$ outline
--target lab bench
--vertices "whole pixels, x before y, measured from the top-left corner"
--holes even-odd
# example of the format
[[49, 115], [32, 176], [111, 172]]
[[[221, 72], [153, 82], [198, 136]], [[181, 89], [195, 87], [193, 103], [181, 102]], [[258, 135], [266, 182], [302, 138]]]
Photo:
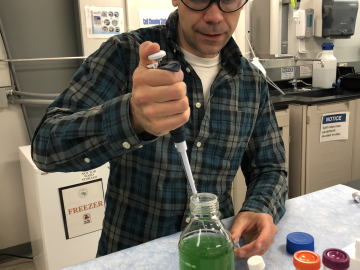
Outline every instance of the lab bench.
[[[286, 200], [286, 213], [277, 225], [279, 232], [275, 235], [274, 242], [263, 256], [266, 265], [266, 269], [273, 270], [283, 270], [294, 269], [293, 264], [292, 256], [286, 252], [286, 236], [292, 232], [305, 232], [311, 234], [315, 240], [315, 252], [321, 255], [324, 250], [330, 248], [335, 248], [342, 249], [355, 242], [356, 238], [360, 238], [360, 232], [357, 224], [360, 218], [360, 204], [355, 202], [351, 196], [355, 189], [342, 185], [338, 185], [325, 189], [292, 199]], [[157, 239], [140, 245], [101, 257], [70, 267], [65, 270], [96, 269], [134, 269], [175, 270], [179, 269], [178, 244], [180, 232], [175, 234]], [[247, 259], [241, 258], [235, 258], [235, 269], [239, 269], [244, 270], [248, 269], [247, 263]], [[230, 229], [234, 217], [222, 220], [226, 227]], [[240, 242], [244, 245], [244, 241]]]
[[[286, 96], [281, 96], [279, 92], [275, 90], [270, 91], [271, 98], [275, 109], [276, 116], [284, 143], [288, 167], [288, 174], [287, 181], [289, 188], [288, 198], [292, 198], [335, 185], [345, 183], [353, 180], [360, 179], [360, 139], [360, 114], [360, 91], [333, 88], [331, 89], [316, 89], [308, 91], [295, 91], [291, 89], [285, 89]], [[333, 112], [350, 112], [349, 133], [348, 140], [320, 143], [321, 115]], [[240, 167], [233, 181], [232, 195], [235, 213], [239, 212], [246, 195], [246, 186], [244, 177]]]
[[[353, 180], [360, 179], [360, 142], [358, 138], [360, 137], [360, 90], [355, 90], [337, 89], [333, 88], [331, 89], [317, 89], [309, 91], [300, 91], [296, 92], [292, 89], [284, 90], [286, 96], [280, 96], [277, 92], [271, 91], [274, 107], [288, 105], [289, 109], [290, 121], [289, 126], [291, 143], [289, 145], [289, 174], [288, 178], [289, 188], [289, 199], [338, 184], [342, 184]], [[320, 136], [321, 120], [323, 115], [329, 113], [337, 113], [339, 112], [349, 112], [349, 132], [347, 140], [343, 140], [324, 142], [320, 143]]]

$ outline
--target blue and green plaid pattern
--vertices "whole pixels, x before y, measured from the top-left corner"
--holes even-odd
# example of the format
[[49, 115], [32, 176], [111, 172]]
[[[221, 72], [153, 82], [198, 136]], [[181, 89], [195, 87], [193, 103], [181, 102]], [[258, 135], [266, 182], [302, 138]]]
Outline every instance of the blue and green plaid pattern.
[[[101, 256], [164, 236], [178, 232], [184, 228], [189, 210], [188, 205], [191, 192], [179, 157], [170, 136], [156, 137], [146, 133], [136, 135], [132, 129], [129, 117], [129, 102], [132, 90], [132, 75], [139, 63], [139, 45], [145, 41], [157, 42], [167, 54], [163, 62], [180, 61], [183, 70], [191, 112], [190, 120], [186, 123], [188, 154], [198, 192], [206, 192], [218, 195], [222, 219], [234, 215], [231, 197], [231, 184], [240, 165], [245, 176], [248, 188], [246, 198], [241, 211], [265, 212], [273, 216], [276, 224], [285, 213], [285, 197], [287, 192], [286, 177], [287, 173], [284, 148], [265, 80], [258, 70], [243, 57], [232, 37], [221, 52], [222, 66], [211, 87], [210, 100], [207, 107], [196, 108], [196, 103], [204, 103], [201, 81], [194, 70], [185, 60], [177, 43], [176, 24], [179, 15], [176, 10], [170, 16], [166, 25], [140, 29], [112, 37], [95, 52], [88, 57], [74, 76], [66, 90], [47, 108], [46, 113], [35, 132], [32, 144], [32, 156], [36, 165], [45, 172], [69, 172], [90, 170], [110, 161], [110, 174], [105, 198], [106, 206], [104, 222], [97, 255]], [[124, 141], [130, 144], [129, 150], [123, 146]]]

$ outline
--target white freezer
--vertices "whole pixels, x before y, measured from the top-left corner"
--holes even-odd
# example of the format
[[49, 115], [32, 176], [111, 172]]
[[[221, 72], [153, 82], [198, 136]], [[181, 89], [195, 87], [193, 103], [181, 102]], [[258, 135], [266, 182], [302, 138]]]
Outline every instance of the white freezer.
[[[66, 239], [65, 227], [64, 222], [60, 199], [59, 188], [86, 183], [93, 180], [93, 179], [83, 181], [84, 178], [82, 172], [64, 173], [45, 173], [37, 168], [31, 158], [30, 146], [19, 147], [19, 151], [26, 205], [27, 214], [29, 225], [30, 236], [35, 266], [37, 270], [52, 270], [59, 269], [90, 260], [95, 258], [101, 230], [99, 230], [72, 238]], [[106, 190], [109, 173], [108, 162], [94, 171], [96, 179], [102, 178], [103, 190], [104, 195]]]

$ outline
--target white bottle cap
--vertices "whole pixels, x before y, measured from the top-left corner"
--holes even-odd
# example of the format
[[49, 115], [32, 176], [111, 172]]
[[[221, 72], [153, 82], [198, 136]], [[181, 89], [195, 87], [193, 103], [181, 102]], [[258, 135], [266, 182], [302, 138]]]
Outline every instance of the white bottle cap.
[[247, 262], [248, 264], [249, 270], [263, 270], [265, 268], [265, 264], [262, 257], [257, 255], [249, 258]]

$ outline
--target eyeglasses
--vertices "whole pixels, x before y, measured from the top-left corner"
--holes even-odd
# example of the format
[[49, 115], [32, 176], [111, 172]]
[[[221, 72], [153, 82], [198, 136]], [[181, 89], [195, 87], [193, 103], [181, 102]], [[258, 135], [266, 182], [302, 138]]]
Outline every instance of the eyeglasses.
[[234, 12], [242, 8], [248, 1], [249, 0], [181, 0], [184, 4], [186, 6], [190, 9], [196, 11], [201, 11], [206, 9], [213, 3], [217, 3], [218, 6], [220, 10], [226, 13], [229, 13]]

